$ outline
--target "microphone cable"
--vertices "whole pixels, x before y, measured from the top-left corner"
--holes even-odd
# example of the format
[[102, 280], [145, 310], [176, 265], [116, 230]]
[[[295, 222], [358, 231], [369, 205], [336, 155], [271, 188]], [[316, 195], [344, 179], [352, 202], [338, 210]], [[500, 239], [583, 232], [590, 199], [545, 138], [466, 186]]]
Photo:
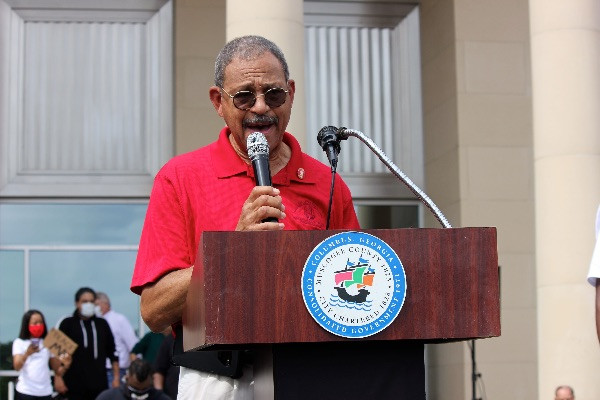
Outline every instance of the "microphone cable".
[[332, 126], [325, 126], [317, 133], [317, 141], [320, 147], [324, 150], [327, 155], [328, 160], [331, 166], [332, 178], [326, 224], [326, 230], [328, 230], [330, 222], [334, 190], [335, 178], [337, 167], [337, 158], [340, 151], [340, 143], [339, 128]]
[[338, 165], [332, 165], [331, 167], [331, 171], [332, 177], [330, 191], [328, 210], [327, 215], [326, 226], [326, 230], [330, 229], [329, 228], [330, 218], [331, 214], [333, 197], [334, 191], [335, 177], [337, 166]]

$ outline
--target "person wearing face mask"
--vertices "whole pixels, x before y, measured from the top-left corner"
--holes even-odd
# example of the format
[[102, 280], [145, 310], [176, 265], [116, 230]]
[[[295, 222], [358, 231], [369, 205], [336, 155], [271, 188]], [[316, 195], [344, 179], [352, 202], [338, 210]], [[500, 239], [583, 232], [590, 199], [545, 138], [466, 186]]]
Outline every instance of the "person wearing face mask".
[[88, 287], [82, 287], [75, 293], [75, 304], [76, 308], [72, 316], [65, 318], [60, 322], [59, 329], [73, 340], [78, 346], [72, 357], [72, 364], [63, 377], [57, 377], [54, 384], [56, 391], [66, 396], [71, 400], [80, 400], [95, 399], [97, 395], [108, 387], [107, 382], [105, 364], [107, 357], [110, 361], [114, 376], [111, 387], [119, 387], [119, 367], [114, 338], [109, 325], [105, 319], [96, 317], [95, 312], [95, 306], [96, 294], [94, 290]]
[[132, 361], [124, 377], [124, 384], [119, 388], [113, 388], [103, 391], [95, 400], [125, 400], [129, 399], [136, 400], [170, 400], [172, 399], [160, 390], [153, 388], [152, 372], [153, 372], [151, 364], [147, 361], [142, 359], [137, 359]]
[[20, 371], [16, 387], [16, 394], [15, 399], [19, 400], [30, 399], [51, 399], [52, 387], [50, 376], [50, 367], [57, 377], [63, 375], [70, 364], [72, 358], [67, 354], [56, 357], [44, 346], [43, 340], [48, 332], [43, 314], [37, 310], [29, 310], [23, 314], [20, 330], [19, 337], [14, 340], [12, 349], [14, 370]]

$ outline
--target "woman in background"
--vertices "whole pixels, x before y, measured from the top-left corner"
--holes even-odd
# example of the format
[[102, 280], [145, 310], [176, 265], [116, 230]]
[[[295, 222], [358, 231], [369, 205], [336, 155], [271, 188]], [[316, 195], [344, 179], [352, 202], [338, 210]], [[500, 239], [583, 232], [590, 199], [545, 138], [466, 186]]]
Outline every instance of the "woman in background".
[[37, 310], [29, 310], [23, 314], [20, 330], [19, 337], [14, 340], [12, 352], [13, 356], [13, 366], [15, 370], [20, 371], [16, 387], [16, 400], [41, 399], [50, 399], [53, 391], [50, 375], [50, 368], [59, 376], [65, 372], [70, 363], [70, 356], [66, 355], [59, 358], [55, 357], [48, 349], [44, 347], [43, 340], [48, 332], [43, 314]]

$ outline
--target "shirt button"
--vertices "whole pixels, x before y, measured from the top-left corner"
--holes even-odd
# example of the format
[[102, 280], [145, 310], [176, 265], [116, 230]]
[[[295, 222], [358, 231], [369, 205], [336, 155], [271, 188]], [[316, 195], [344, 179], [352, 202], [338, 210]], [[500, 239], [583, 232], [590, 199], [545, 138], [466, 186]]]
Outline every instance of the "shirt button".
[[297, 175], [300, 180], [302, 180], [303, 179], [305, 174], [305, 170], [303, 168], [299, 168], [297, 171]]

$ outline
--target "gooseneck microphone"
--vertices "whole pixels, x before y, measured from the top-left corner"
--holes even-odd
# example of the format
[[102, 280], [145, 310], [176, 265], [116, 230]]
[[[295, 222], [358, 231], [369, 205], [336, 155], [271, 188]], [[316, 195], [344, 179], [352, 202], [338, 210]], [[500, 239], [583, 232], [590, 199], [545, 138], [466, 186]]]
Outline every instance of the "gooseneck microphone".
[[[247, 147], [248, 155], [252, 163], [255, 177], [256, 186], [272, 186], [271, 176], [269, 162], [269, 145], [263, 133], [259, 132], [254, 132], [247, 137]], [[268, 217], [261, 222], [278, 222], [278, 219], [274, 217]]]
[[333, 173], [337, 169], [338, 155], [340, 151], [340, 139], [338, 133], [338, 128], [331, 126], [325, 126], [318, 132], [317, 139], [319, 146], [325, 151]]
[[333, 126], [325, 126], [318, 132], [317, 137], [318, 144], [325, 152], [330, 163], [332, 176], [331, 180], [330, 193], [325, 230], [329, 229], [332, 207], [335, 182], [335, 176], [337, 168], [338, 156], [340, 149], [340, 140], [337, 128]]

